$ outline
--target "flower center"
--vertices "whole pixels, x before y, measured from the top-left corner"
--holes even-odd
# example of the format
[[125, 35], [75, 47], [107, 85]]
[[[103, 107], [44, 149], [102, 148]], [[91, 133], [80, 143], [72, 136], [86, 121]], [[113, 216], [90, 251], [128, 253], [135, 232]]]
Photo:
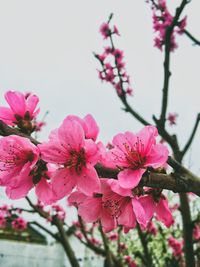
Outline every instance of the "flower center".
[[86, 164], [85, 151], [83, 148], [78, 151], [74, 150], [72, 150], [70, 152], [70, 156], [65, 165], [68, 168], [72, 170], [74, 170], [79, 174], [81, 171], [83, 166], [84, 167]]
[[136, 142], [133, 148], [131, 147], [126, 143], [123, 144], [125, 148], [126, 152], [125, 151], [125, 156], [128, 163], [132, 169], [137, 169], [142, 168], [146, 160], [146, 157], [144, 155], [144, 144], [142, 142], [138, 137]]
[[103, 198], [102, 204], [105, 209], [109, 212], [112, 217], [118, 219], [122, 212], [124, 208], [124, 207], [129, 200], [129, 197], [123, 197], [112, 193], [112, 197], [111, 195], [109, 195]]

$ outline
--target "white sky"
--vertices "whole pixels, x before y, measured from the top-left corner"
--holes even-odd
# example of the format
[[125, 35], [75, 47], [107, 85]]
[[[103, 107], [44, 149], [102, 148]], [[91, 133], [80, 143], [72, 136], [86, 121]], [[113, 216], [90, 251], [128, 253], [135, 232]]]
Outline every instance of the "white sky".
[[[105, 21], [111, 12], [115, 13], [113, 22], [117, 25], [122, 37], [116, 40], [116, 45], [125, 51], [125, 59], [134, 89], [134, 97], [130, 99], [131, 104], [145, 116], [150, 122], [152, 114], [159, 115], [162, 85], [163, 81], [163, 54], [153, 47], [152, 16], [150, 6], [146, 4], [144, 0], [103, 0], [99, 1], [89, 0], [33, 0], [0, 0], [0, 34], [1, 38], [0, 47], [0, 104], [4, 105], [3, 94], [9, 89], [24, 91], [32, 91], [40, 97], [41, 117], [47, 110], [51, 111], [46, 120], [48, 125], [41, 136], [42, 139], [46, 139], [51, 129], [59, 126], [67, 114], [75, 114], [81, 116], [91, 113], [97, 121], [101, 130], [100, 138], [107, 143], [116, 133], [127, 130], [138, 131], [142, 126], [131, 117], [121, 110], [122, 105], [115, 94], [114, 89], [107, 84], [103, 84], [98, 80], [96, 70], [99, 66], [97, 61], [93, 57], [92, 52], [102, 52], [102, 46], [106, 45], [99, 33], [99, 26]], [[172, 131], [178, 131], [182, 145], [190, 132], [197, 114], [200, 110], [199, 104], [200, 76], [199, 70], [200, 58], [200, 47], [194, 47], [189, 39], [183, 36], [177, 39], [180, 48], [172, 56], [172, 70], [173, 74], [170, 83], [170, 103], [168, 111], [179, 113], [178, 126], [173, 128]], [[200, 5], [199, 0], [194, 0], [187, 6], [185, 11], [188, 15], [188, 30], [200, 40], [200, 19], [199, 15]], [[190, 163], [194, 171], [200, 171], [199, 149], [200, 145], [200, 134], [198, 133], [191, 152], [192, 159]], [[174, 13], [174, 8], [180, 1], [168, 0], [172, 12]], [[188, 165], [189, 159], [184, 162]]]

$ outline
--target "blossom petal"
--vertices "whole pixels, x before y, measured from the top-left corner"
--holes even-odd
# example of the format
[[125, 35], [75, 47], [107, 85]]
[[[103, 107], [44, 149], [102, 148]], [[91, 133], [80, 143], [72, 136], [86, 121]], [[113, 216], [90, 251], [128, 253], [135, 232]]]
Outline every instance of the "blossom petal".
[[[132, 140], [134, 139], [135, 135], [133, 133], [127, 132], [124, 134], [120, 133], [115, 136], [112, 141], [113, 145], [124, 153], [128, 152], [127, 151], [126, 146], [123, 144], [129, 145], [127, 146], [131, 146], [132, 144]], [[129, 141], [131, 138], [131, 144]]]
[[4, 107], [0, 107], [0, 120], [1, 120], [7, 124], [10, 125], [14, 125], [14, 123], [16, 120], [15, 116], [14, 118], [14, 114], [13, 112], [10, 108]]
[[139, 183], [141, 179], [142, 175], [145, 171], [144, 169], [133, 170], [129, 169], [126, 169], [122, 171], [118, 174], [119, 185], [123, 188], [127, 189], [131, 189], [137, 186]]
[[148, 222], [146, 216], [144, 209], [142, 205], [138, 199], [134, 198], [133, 197], [132, 202], [133, 210], [135, 214], [137, 220], [139, 224], [140, 224], [144, 227], [146, 227]]
[[55, 143], [53, 139], [49, 142], [38, 145], [38, 147], [41, 153], [41, 158], [46, 161], [50, 163], [60, 164], [64, 164], [69, 156], [69, 155], [68, 151], [64, 148], [60, 144], [56, 142]]
[[78, 210], [79, 215], [87, 222], [94, 222], [98, 220], [99, 219], [101, 214], [102, 202], [101, 198], [97, 198], [89, 197], [79, 205]]
[[74, 149], [74, 150], [78, 150], [82, 147], [84, 146], [84, 131], [81, 125], [77, 121], [73, 121], [66, 119], [65, 119], [62, 124], [59, 128], [58, 131], [58, 135], [62, 146], [69, 150]]
[[85, 116], [84, 119], [83, 119], [86, 125], [86, 138], [89, 138], [94, 140], [95, 142], [96, 140], [99, 132], [99, 128], [97, 124], [92, 115], [89, 114]]
[[132, 196], [132, 191], [129, 189], [125, 189], [123, 188], [119, 185], [119, 181], [114, 179], [108, 179], [107, 183], [109, 184], [113, 192], [114, 192], [122, 196]]
[[141, 141], [143, 145], [142, 148], [144, 156], [145, 155], [146, 155], [151, 151], [152, 145], [154, 145], [156, 143], [156, 139], [155, 139], [158, 134], [157, 128], [154, 126], [145, 126], [137, 135], [138, 137]]
[[130, 229], [130, 228], [134, 228], [136, 225], [136, 218], [134, 213], [133, 210], [131, 202], [127, 204], [122, 211], [122, 212], [118, 219], [118, 224], [122, 225], [127, 228]]
[[117, 225], [115, 220], [104, 208], [101, 215], [101, 222], [103, 229], [104, 232], [108, 232], [111, 231], [117, 227]]
[[63, 169], [58, 169], [54, 174], [52, 178], [52, 189], [55, 196], [56, 201], [57, 200], [62, 198], [69, 194], [72, 191], [76, 184], [76, 177], [74, 177], [67, 169], [61, 168]]
[[153, 196], [143, 196], [145, 197], [140, 197], [139, 200], [143, 207], [145, 211], [147, 221], [150, 221], [154, 214], [155, 207], [155, 203], [152, 197]]
[[27, 98], [26, 101], [26, 108], [28, 112], [29, 110], [30, 115], [32, 116], [34, 112], [39, 101], [39, 98], [35, 95], [30, 94]]
[[42, 178], [39, 182], [35, 187], [35, 192], [39, 200], [46, 205], [52, 204], [54, 201], [55, 203], [54, 196], [52, 189], [52, 185], [50, 183], [49, 184], [45, 178]]
[[7, 93], [6, 91], [5, 98], [6, 100], [12, 110], [14, 114], [21, 115], [19, 116], [24, 117], [24, 115], [26, 111], [26, 107], [25, 98], [23, 94], [19, 92], [13, 91], [8, 91]]
[[15, 177], [12, 182], [8, 187], [7, 185], [6, 192], [7, 196], [11, 199], [19, 199], [24, 197], [27, 196], [28, 193], [33, 187], [32, 177], [30, 176], [29, 175], [29, 170], [27, 169], [26, 168], [22, 174], [21, 172], [19, 177]]
[[76, 192], [72, 192], [68, 198], [67, 200], [70, 207], [71, 206], [79, 206], [79, 204], [81, 204], [87, 197], [86, 195], [78, 191], [74, 191]]
[[93, 140], [89, 139], [91, 140], [85, 140], [85, 145], [84, 147], [88, 163], [92, 165], [95, 165], [97, 162], [99, 158], [99, 156], [100, 156], [98, 147]]
[[156, 207], [155, 212], [156, 210], [156, 216], [158, 220], [164, 223], [166, 227], [170, 227], [174, 222], [174, 220], [172, 216], [171, 212], [168, 206], [168, 202], [167, 199], [161, 198], [159, 202]]
[[83, 169], [81, 175], [77, 175], [77, 186], [80, 191], [89, 196], [91, 196], [95, 193], [99, 193], [100, 191], [100, 181], [96, 171], [93, 167], [88, 166], [88, 167]]
[[157, 144], [153, 146], [150, 153], [148, 155], [146, 159], [145, 165], [143, 166], [150, 166], [155, 168], [160, 167], [165, 164], [168, 158], [168, 152], [169, 154], [167, 147], [161, 144]]

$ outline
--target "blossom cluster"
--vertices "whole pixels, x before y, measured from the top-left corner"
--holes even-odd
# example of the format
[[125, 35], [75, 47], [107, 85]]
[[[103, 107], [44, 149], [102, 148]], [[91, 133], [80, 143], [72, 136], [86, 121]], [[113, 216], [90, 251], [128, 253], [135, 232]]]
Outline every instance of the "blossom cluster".
[[13, 230], [18, 231], [22, 231], [26, 229], [27, 227], [27, 221], [23, 218], [20, 216], [21, 212], [20, 210], [14, 209], [13, 211], [12, 206], [5, 205], [1, 205], [3, 206], [0, 206], [0, 229], [8, 227], [11, 227]]
[[104, 39], [109, 40], [109, 45], [105, 47], [103, 53], [101, 54], [95, 54], [95, 56], [99, 61], [101, 65], [102, 69], [98, 71], [99, 77], [101, 81], [105, 81], [111, 84], [115, 89], [118, 95], [123, 97], [127, 94], [132, 96], [133, 91], [131, 87], [129, 75], [127, 73], [125, 66], [124, 58], [124, 54], [123, 51], [115, 47], [113, 41], [113, 36], [116, 35], [120, 36], [118, 29], [115, 25], [112, 28], [110, 24], [111, 20], [110, 18], [107, 23], [103, 23], [100, 27], [100, 32]]
[[0, 106], [0, 119], [8, 125], [13, 126], [17, 126], [22, 132], [30, 134], [34, 131], [40, 131], [45, 124], [43, 121], [37, 121], [37, 115], [39, 114], [40, 110], [37, 106], [39, 99], [36, 95], [30, 93], [26, 93], [24, 94], [20, 92], [12, 91], [8, 91], [5, 95], [5, 99], [8, 103], [9, 107]]
[[[157, 35], [156, 36], [154, 40], [154, 46], [156, 47], [162, 51], [163, 46], [165, 43], [166, 33], [168, 28], [172, 25], [174, 18], [169, 11], [169, 10], [166, 4], [166, 0], [159, 0], [157, 1], [151, 1], [152, 5], [153, 19], [153, 28]], [[176, 40], [176, 34], [177, 34], [181, 35], [184, 31], [185, 27], [186, 27], [187, 17], [184, 17], [183, 19], [178, 22], [175, 26], [171, 35], [170, 43], [170, 47], [171, 51], [174, 51], [178, 46]]]
[[172, 248], [173, 254], [176, 257], [181, 256], [183, 253], [183, 241], [180, 241], [176, 239], [172, 236], [168, 238], [168, 243], [171, 248]]
[[[47, 142], [33, 144], [28, 137], [24, 137], [13, 135], [0, 138], [0, 185], [6, 188], [6, 193], [10, 199], [17, 199], [25, 197], [32, 188], [35, 188], [35, 192], [39, 200], [45, 204], [51, 204], [67, 196], [70, 204], [77, 207], [79, 215], [87, 222], [93, 222], [100, 221], [105, 232], [111, 231], [119, 225], [123, 226], [125, 232], [127, 232], [139, 223], [142, 228], [146, 228], [154, 215], [168, 227], [173, 223], [173, 218], [169, 209], [167, 200], [160, 190], [147, 188], [140, 186], [141, 177], [149, 168], [153, 169], [162, 168], [166, 162], [168, 157], [168, 149], [162, 144], [157, 144], [156, 139], [158, 134], [157, 129], [153, 126], [146, 126], [138, 133], [127, 132], [117, 134], [113, 139], [111, 143], [110, 149], [106, 149], [102, 142], [97, 142], [99, 128], [94, 118], [90, 115], [85, 116], [83, 119], [73, 115], [69, 115], [63, 121], [60, 127], [52, 131]], [[10, 92], [10, 109], [13, 113], [13, 116], [7, 124], [16, 127], [15, 123], [17, 108], [20, 105], [14, 101], [19, 96], [19, 92]], [[103, 168], [111, 168], [117, 172], [117, 177], [111, 177], [107, 179], [98, 175], [96, 166], [99, 165]], [[63, 220], [65, 216], [65, 212], [55, 205], [54, 210], [60, 217]], [[5, 118], [8, 112], [4, 115], [3, 107], [0, 111], [0, 116]], [[30, 112], [32, 118], [34, 118], [34, 114]]]

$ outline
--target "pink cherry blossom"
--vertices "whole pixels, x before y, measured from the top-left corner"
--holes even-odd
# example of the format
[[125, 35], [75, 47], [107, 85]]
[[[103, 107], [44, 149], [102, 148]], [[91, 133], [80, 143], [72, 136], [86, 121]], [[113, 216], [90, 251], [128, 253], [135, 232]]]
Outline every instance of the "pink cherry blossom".
[[174, 222], [171, 212], [168, 206], [168, 202], [164, 195], [160, 194], [162, 195], [159, 197], [156, 196], [156, 199], [154, 199], [153, 195], [148, 195], [140, 197], [140, 202], [146, 212], [146, 216], [148, 221], [152, 218], [155, 213], [156, 215], [157, 220], [158, 220], [164, 223], [166, 227], [170, 227]]
[[177, 113], [169, 113], [167, 117], [168, 122], [169, 120], [169, 125], [171, 126], [176, 125], [176, 123], [178, 115]]
[[61, 206], [57, 204], [54, 204], [50, 207], [52, 207], [52, 215], [56, 215], [61, 221], [64, 221], [66, 217], [66, 211]]
[[0, 139], [0, 185], [6, 187], [6, 192], [9, 198], [15, 199], [24, 197], [34, 185], [32, 179], [33, 177], [31, 173], [38, 160], [39, 155], [39, 151], [37, 147], [31, 143], [28, 139], [18, 136], [12, 136], [4, 137]]
[[101, 54], [95, 54], [95, 56], [99, 61], [101, 65], [102, 69], [103, 70], [96, 70], [98, 71], [98, 75], [101, 81], [105, 81], [111, 84], [112, 86], [120, 97], [123, 96], [127, 95], [131, 96], [132, 94], [132, 90], [130, 86], [130, 80], [125, 68], [125, 64], [123, 61], [124, 55], [123, 51], [117, 48], [113, 45], [113, 35], [117, 35], [120, 36], [119, 32], [116, 26], [111, 27], [110, 25], [111, 17], [109, 19], [109, 23], [103, 23], [100, 28], [100, 32], [106, 40], [109, 36], [110, 41], [110, 45], [105, 47], [104, 48], [104, 52]]
[[[158, 4], [152, 3], [153, 17], [153, 28], [157, 35], [154, 39], [154, 46], [161, 50], [162, 52], [162, 49], [165, 44], [165, 42], [166, 32], [168, 28], [172, 23], [174, 18], [170, 13], [167, 7], [166, 2], [166, 1], [162, 0], [164, 1], [158, 1]], [[178, 46], [176, 42], [176, 33], [181, 34], [183, 33], [186, 26], [186, 21], [187, 17], [185, 17], [180, 21], [178, 22], [176, 26], [175, 26], [171, 35], [170, 44], [170, 51], [174, 51]]]
[[[117, 220], [119, 225], [123, 225], [124, 227], [125, 232], [127, 232], [131, 229], [135, 227], [137, 222], [144, 228], [146, 228], [148, 222], [148, 218], [146, 217], [146, 213], [143, 207], [139, 197], [132, 192], [132, 190], [128, 189], [124, 189], [120, 184], [118, 180], [112, 179], [110, 179], [106, 182], [109, 184], [112, 191], [114, 204], [113, 207], [115, 212], [116, 209], [115, 204], [115, 200], [117, 203], [117, 209], [118, 215]], [[107, 197], [106, 193], [103, 199], [103, 200], [108, 198], [109, 201], [109, 195]]]
[[111, 35], [111, 31], [109, 27], [109, 24], [107, 23], [103, 23], [100, 27], [100, 32], [104, 38], [105, 39], [106, 39]]
[[175, 257], [180, 256], [183, 254], [183, 241], [179, 241], [173, 237], [172, 236], [168, 238], [168, 243], [171, 248], [172, 248], [173, 252], [173, 254]]
[[137, 267], [136, 263], [133, 261], [130, 255], [125, 255], [124, 258], [125, 262], [127, 263], [129, 267]]
[[38, 122], [36, 120], [35, 124], [35, 128], [34, 126], [36, 132], [40, 132], [45, 125], [46, 127], [46, 122], [42, 121]]
[[26, 229], [27, 227], [27, 223], [23, 218], [19, 217], [15, 219], [14, 219], [11, 224], [13, 229], [17, 231], [22, 231]]
[[7, 222], [6, 217], [5, 219], [5, 215], [0, 213], [0, 229], [6, 228]]
[[157, 230], [153, 222], [151, 221], [150, 221], [147, 226], [147, 230], [148, 232], [149, 233], [155, 236], [157, 234]]
[[82, 233], [78, 231], [78, 232], [75, 233], [75, 235], [78, 239], [82, 240], [83, 238], [83, 234]]
[[115, 34], [119, 36], [120, 36], [119, 30], [118, 29], [116, 25], [114, 25], [113, 32]]
[[52, 188], [54, 192], [57, 199], [61, 199], [72, 191], [75, 186], [77, 186], [79, 190], [86, 194], [91, 195], [95, 192], [98, 192], [100, 188], [100, 184], [98, 176], [94, 167], [98, 160], [99, 155], [98, 151], [98, 147], [92, 139], [85, 139], [85, 133], [81, 123], [80, 123], [75, 119], [69, 118], [64, 120], [62, 124], [58, 129], [54, 130], [51, 134], [48, 142], [43, 144], [39, 145], [40, 150], [42, 159], [50, 163], [58, 164], [60, 167], [55, 172], [52, 178]]
[[112, 233], [108, 236], [109, 240], [114, 241], [118, 240], [119, 236], [118, 233], [112, 232], [114, 233]]
[[134, 134], [130, 132], [126, 132], [123, 134], [119, 134], [114, 137], [112, 142], [114, 146], [110, 151], [114, 165], [121, 170], [118, 175], [119, 183], [121, 187], [129, 189], [136, 187], [139, 183], [143, 174], [146, 170], [147, 167], [157, 168], [163, 165], [167, 161], [168, 155], [168, 150], [164, 145], [160, 144], [156, 144], [157, 129], [153, 126], [145, 126], [138, 134]]
[[195, 225], [194, 229], [193, 230], [193, 235], [195, 240], [200, 240], [200, 229], [199, 225]]
[[5, 98], [10, 107], [0, 107], [0, 119], [4, 122], [9, 125], [13, 125], [17, 124], [20, 128], [32, 127], [30, 125], [30, 121], [32, 121], [38, 114], [40, 110], [36, 108], [39, 101], [38, 97], [36, 95], [30, 94], [26, 95], [20, 92], [16, 91], [9, 91], [5, 93]]
[[87, 222], [94, 222], [100, 219], [104, 231], [108, 232], [112, 230], [118, 226], [116, 225], [123, 225], [127, 231], [135, 227], [137, 222], [146, 228], [147, 222], [145, 212], [142, 205], [140, 203], [139, 199], [132, 194], [131, 190], [121, 188], [117, 180], [109, 179], [101, 179], [101, 192], [93, 195], [92, 197], [85, 196], [81, 193], [77, 192], [72, 193], [69, 198], [69, 202], [75, 204], [78, 208], [78, 212], [81, 217]]
[[110, 191], [109, 187], [106, 182], [106, 179], [104, 180], [101, 179], [101, 193], [97, 193], [92, 196], [87, 196], [80, 192], [75, 191], [69, 196], [68, 201], [70, 205], [75, 205], [78, 209], [78, 214], [82, 217], [84, 221], [89, 223], [94, 222], [101, 220], [102, 227], [105, 232], [108, 232], [114, 229], [117, 225], [115, 217], [111, 215], [107, 208], [105, 207], [104, 207], [102, 198], [103, 196], [102, 192], [104, 192], [108, 190]]
[[123, 51], [119, 49], [116, 49], [112, 52], [114, 56], [117, 63], [117, 64], [121, 63], [121, 62], [123, 59]]

